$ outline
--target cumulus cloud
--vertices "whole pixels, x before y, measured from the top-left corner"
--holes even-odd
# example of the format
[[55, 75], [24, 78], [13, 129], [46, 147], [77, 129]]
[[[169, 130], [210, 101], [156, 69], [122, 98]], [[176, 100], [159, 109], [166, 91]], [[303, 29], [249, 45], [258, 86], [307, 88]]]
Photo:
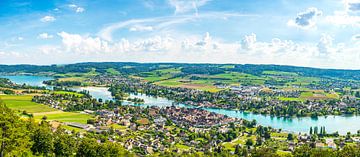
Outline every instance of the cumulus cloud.
[[49, 39], [53, 38], [53, 35], [51, 35], [47, 33], [42, 33], [38, 35], [38, 38], [41, 39]]
[[326, 21], [333, 24], [341, 26], [353, 26], [357, 27], [360, 26], [360, 1], [358, 0], [345, 0], [343, 1], [345, 8], [342, 10], [337, 10], [336, 12], [335, 10], [333, 15], [326, 16]]
[[351, 15], [347, 12], [343, 11], [336, 11], [335, 10], [334, 15], [327, 16], [326, 19], [328, 22], [336, 25], [345, 26], [349, 25], [350, 26], [360, 26], [360, 16], [355, 16]]
[[253, 48], [256, 42], [256, 34], [252, 33], [251, 35], [245, 35], [243, 39], [241, 41], [241, 48], [248, 50]]
[[44, 17], [40, 19], [40, 21], [45, 22], [53, 22], [57, 19], [55, 17], [48, 15], [46, 16], [44, 16]]
[[57, 34], [62, 38], [62, 42], [64, 46], [66, 51], [69, 51], [79, 53], [100, 53], [104, 51], [109, 51], [108, 43], [105, 41], [104, 41], [97, 37], [93, 38], [93, 37], [82, 36], [78, 34], [72, 34], [65, 32], [61, 32]]
[[335, 40], [329, 35], [325, 34], [324, 33], [320, 39], [319, 43], [317, 45], [318, 50], [320, 55], [325, 55], [331, 53], [333, 44], [333, 40]]
[[300, 28], [307, 29], [315, 26], [316, 24], [315, 19], [316, 21], [316, 18], [322, 15], [322, 11], [321, 11], [316, 8], [312, 7], [310, 8], [309, 8], [305, 11], [297, 14], [297, 17], [294, 19], [289, 20], [288, 23], [289, 26], [295, 26]]
[[202, 38], [195, 37], [189, 38], [184, 39], [181, 43], [181, 46], [182, 50], [186, 51], [190, 51], [194, 52], [198, 51], [199, 52], [211, 52], [216, 51], [219, 49], [220, 45], [221, 44], [217, 42], [212, 39], [209, 32], [206, 32], [203, 36]]
[[177, 14], [191, 12], [195, 12], [196, 16], [198, 13], [198, 8], [205, 5], [205, 4], [209, 2], [209, 0], [169, 0], [169, 4], [173, 7], [175, 8], [175, 12], [173, 13]]

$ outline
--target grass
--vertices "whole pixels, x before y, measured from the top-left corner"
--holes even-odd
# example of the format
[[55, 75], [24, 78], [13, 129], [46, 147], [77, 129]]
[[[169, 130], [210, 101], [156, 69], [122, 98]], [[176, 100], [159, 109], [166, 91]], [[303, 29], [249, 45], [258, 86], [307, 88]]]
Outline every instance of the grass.
[[73, 131], [74, 130], [76, 132], [87, 132], [83, 129], [82, 129], [70, 126], [64, 125], [62, 125], [61, 128], [63, 128], [67, 130]]
[[183, 145], [178, 143], [174, 145], [176, 146], [175, 147], [179, 149], [185, 150], [189, 150], [191, 148], [189, 146]]
[[70, 81], [77, 81], [82, 82], [80, 81], [85, 81], [86, 78], [80, 77], [64, 77], [66, 78], [61, 78], [57, 79], [61, 82]]
[[105, 71], [108, 73], [114, 75], [118, 75], [121, 73], [119, 72], [115, 69], [114, 68], [110, 68]]
[[282, 101], [303, 101], [303, 99], [294, 97], [279, 97], [278, 99]]
[[263, 71], [263, 74], [268, 75], [283, 76], [298, 76], [298, 74], [293, 72], [289, 72], [277, 71]]
[[149, 72], [144, 72], [139, 74], [139, 75], [143, 80], [151, 82], [157, 82], [161, 81], [166, 80], [181, 72], [180, 69], [176, 68], [167, 68], [169, 69], [164, 69], [156, 70]]
[[25, 111], [29, 113], [36, 113], [47, 112], [56, 111], [56, 109], [51, 108], [51, 107], [33, 102], [32, 101], [33, 96], [31, 95], [1, 95], [0, 97], [9, 108], [14, 110]]
[[149, 124], [149, 120], [146, 118], [142, 118], [136, 121], [138, 124], [145, 125]]
[[321, 90], [311, 90], [313, 91], [309, 91], [303, 92], [301, 93], [300, 98], [308, 100], [312, 100], [316, 99], [320, 100], [325, 99], [338, 99], [339, 97], [339, 95], [335, 93], [327, 93]]
[[83, 94], [75, 92], [61, 91], [54, 91], [54, 94], [63, 95], [74, 95], [78, 97], [80, 97], [85, 96]]
[[34, 118], [37, 119], [42, 119], [43, 116], [46, 116], [47, 118], [47, 120], [56, 120], [62, 122], [75, 122], [79, 123], [86, 124], [88, 119], [92, 118], [92, 116], [87, 114], [72, 112], [55, 111], [55, 112], [37, 113], [34, 114]]

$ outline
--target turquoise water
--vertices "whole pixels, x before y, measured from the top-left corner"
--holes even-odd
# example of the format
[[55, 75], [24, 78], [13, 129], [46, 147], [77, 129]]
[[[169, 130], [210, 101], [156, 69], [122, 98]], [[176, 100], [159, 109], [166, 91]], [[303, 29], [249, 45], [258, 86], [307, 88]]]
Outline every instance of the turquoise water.
[[[326, 132], [331, 133], [337, 131], [343, 135], [349, 132], [356, 133], [360, 128], [360, 116], [353, 116], [355, 115], [347, 116], [322, 116], [315, 119], [309, 117], [295, 118], [289, 118], [277, 117], [266, 115], [256, 114], [239, 111], [222, 109], [206, 108], [201, 108], [208, 111], [226, 115], [230, 117], [242, 118], [244, 119], [251, 120], [255, 119], [258, 123], [264, 126], [269, 126], [286, 131], [297, 133], [301, 132], [304, 133], [308, 133], [310, 127], [319, 126], [325, 126]], [[158, 107], [171, 106], [174, 102], [165, 98], [157, 98], [140, 94], [136, 95], [132, 94], [129, 96], [132, 98], [136, 97], [139, 98], [144, 99], [145, 103], [143, 104], [136, 104], [139, 106], [160, 106]], [[184, 107], [189, 107], [191, 108], [196, 106], [191, 106], [183, 104], [179, 104], [179, 106]], [[124, 104], [132, 104], [128, 102]]]
[[[289, 118], [275, 117], [257, 114], [248, 113], [239, 111], [220, 109], [206, 108], [202, 108], [204, 109], [213, 112], [226, 115], [230, 117], [242, 118], [244, 119], [251, 120], [255, 119], [259, 124], [296, 133], [300, 132], [307, 133], [310, 127], [319, 126], [325, 126], [327, 132], [333, 132], [337, 131], [341, 134], [345, 134], [348, 132], [356, 133], [360, 128], [360, 116], [336, 116], [318, 117], [317, 119], [313, 119], [309, 117], [297, 118]], [[19, 84], [23, 84], [23, 83], [36, 86], [44, 86], [41, 81], [53, 79], [49, 77], [33, 76], [0, 76], [1, 77], [9, 78], [12, 81]], [[140, 94], [137, 95], [131, 94], [130, 97], [133, 98], [137, 97], [145, 100], [145, 104], [136, 104], [139, 106], [160, 106], [158, 107], [171, 106], [174, 102], [165, 98], [157, 98]], [[113, 100], [111, 94], [106, 87], [80, 87], [72, 89], [79, 91], [85, 90], [89, 91], [92, 96], [97, 99], [109, 100]], [[179, 106], [184, 107], [195, 107], [182, 104], [179, 104]], [[124, 104], [133, 104], [125, 101]]]
[[73, 87], [69, 89], [71, 89], [79, 92], [81, 91], [85, 91], [83, 90], [89, 91], [89, 93], [93, 98], [100, 99], [100, 98], [104, 101], [109, 100], [113, 100], [113, 98], [110, 92], [109, 92], [107, 87]]
[[43, 81], [51, 80], [53, 79], [52, 77], [38, 76], [12, 76], [0, 75], [0, 78], [7, 78], [11, 80], [13, 82], [20, 85], [24, 84], [32, 86], [45, 86], [47, 85], [43, 84]]

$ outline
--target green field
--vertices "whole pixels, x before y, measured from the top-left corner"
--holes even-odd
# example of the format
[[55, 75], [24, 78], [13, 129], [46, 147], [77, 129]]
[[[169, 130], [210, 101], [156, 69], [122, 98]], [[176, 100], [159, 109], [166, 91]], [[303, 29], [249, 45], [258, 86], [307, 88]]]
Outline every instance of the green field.
[[74, 95], [78, 97], [80, 97], [85, 96], [83, 94], [75, 92], [60, 91], [55, 91], [52, 93], [62, 95]]
[[14, 110], [17, 111], [24, 111], [24, 110], [29, 113], [37, 113], [46, 112], [57, 111], [57, 109], [54, 109], [48, 106], [36, 103], [31, 101], [33, 96], [31, 95], [1, 95], [0, 97], [9, 108]]
[[172, 77], [176, 74], [180, 73], [180, 69], [174, 68], [170, 68], [168, 69], [164, 69], [156, 70], [149, 72], [144, 72], [139, 74], [140, 77], [144, 80], [151, 82], [156, 82], [168, 79]]
[[114, 68], [110, 68], [105, 71], [108, 73], [114, 75], [118, 75], [121, 73], [119, 72], [115, 69]]
[[52, 112], [40, 113], [34, 114], [34, 118], [36, 119], [40, 119], [44, 116], [48, 117], [47, 118], [47, 120], [56, 120], [62, 122], [75, 122], [79, 123], [86, 124], [88, 119], [89, 119], [93, 116], [87, 114], [71, 112], [70, 112], [54, 111], [56, 112]]
[[29, 113], [33, 113], [35, 119], [40, 120], [45, 115], [47, 116], [47, 120], [56, 120], [62, 122], [75, 122], [82, 123], [86, 124], [87, 120], [91, 118], [91, 115], [79, 113], [71, 112], [64, 112], [60, 110], [52, 108], [46, 105], [36, 103], [31, 101], [33, 96], [31, 95], [0, 95], [0, 97], [9, 108], [14, 110], [15, 111], [19, 111], [21, 112], [25, 110], [25, 111]]

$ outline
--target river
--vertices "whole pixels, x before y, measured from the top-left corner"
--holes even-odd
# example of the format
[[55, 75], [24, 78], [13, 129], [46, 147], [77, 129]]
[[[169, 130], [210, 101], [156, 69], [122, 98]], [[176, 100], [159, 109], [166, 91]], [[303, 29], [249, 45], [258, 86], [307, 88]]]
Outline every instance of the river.
[[[238, 111], [222, 109], [202, 108], [208, 111], [226, 115], [230, 117], [242, 118], [244, 119], [251, 120], [255, 119], [259, 124], [296, 133], [301, 132], [308, 133], [310, 127], [319, 126], [325, 126], [327, 132], [329, 133], [337, 131], [343, 135], [349, 132], [356, 133], [360, 128], [360, 116], [351, 115], [349, 116], [322, 116], [315, 119], [309, 117], [295, 118], [288, 118], [276, 117], [265, 115], [249, 113]], [[171, 106], [174, 102], [165, 98], [158, 98], [144, 95], [140, 94], [130, 94], [130, 98], [139, 98], [144, 99], [145, 102], [142, 104], [134, 104], [140, 106], [160, 106], [158, 107]], [[4, 76], [7, 78], [16, 83], [21, 84], [25, 83], [25, 84], [37, 86], [44, 86], [41, 81], [52, 79], [48, 77], [34, 76]], [[86, 90], [95, 98], [98, 99], [100, 98], [104, 100], [112, 100], [111, 94], [106, 87], [80, 87], [72, 89], [79, 91]], [[134, 105], [133, 103], [125, 101], [123, 104], [128, 105]], [[182, 104], [178, 104], [182, 107], [195, 107]]]

